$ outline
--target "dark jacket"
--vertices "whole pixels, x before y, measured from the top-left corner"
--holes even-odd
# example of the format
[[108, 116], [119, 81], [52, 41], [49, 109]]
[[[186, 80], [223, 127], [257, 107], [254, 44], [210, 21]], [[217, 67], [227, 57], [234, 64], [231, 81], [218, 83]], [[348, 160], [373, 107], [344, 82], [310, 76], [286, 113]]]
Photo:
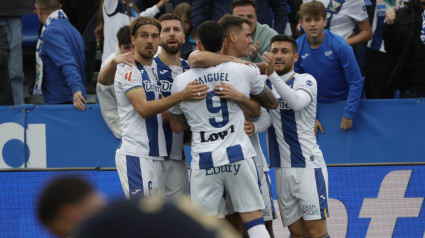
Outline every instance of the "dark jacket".
[[395, 21], [392, 25], [384, 24], [383, 29], [383, 38], [386, 52], [395, 57], [398, 58], [396, 65], [393, 70], [387, 83], [387, 86], [397, 89], [405, 89], [406, 85], [406, 81], [402, 79], [406, 74], [406, 64], [410, 56], [411, 48], [414, 43], [414, 37], [416, 21], [423, 21], [421, 16], [423, 9], [419, 5], [417, 0], [413, 0], [405, 7], [401, 8], [396, 11], [396, 17]]
[[[12, 90], [9, 79], [8, 66], [8, 62], [10, 51], [9, 45], [8, 41], [6, 37], [0, 37], [0, 105], [13, 105], [13, 99]], [[0, 25], [0, 36], [5, 36], [6, 32], [4, 28]]]

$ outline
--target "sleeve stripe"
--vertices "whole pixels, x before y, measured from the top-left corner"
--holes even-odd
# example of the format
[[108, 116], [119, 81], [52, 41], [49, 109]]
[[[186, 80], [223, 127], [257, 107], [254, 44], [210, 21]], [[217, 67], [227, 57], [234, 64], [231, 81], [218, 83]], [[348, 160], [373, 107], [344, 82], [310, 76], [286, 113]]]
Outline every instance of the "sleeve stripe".
[[125, 94], [126, 94], [130, 91], [137, 88], [143, 88], [143, 87], [139, 85], [140, 86], [135, 86], [130, 88], [126, 90], [125, 89]]
[[261, 95], [264, 91], [266, 86], [264, 83], [264, 86], [261, 92], [257, 94], [253, 95], [255, 94], [252, 95], [256, 96]]
[[313, 101], [313, 97], [311, 93], [308, 91], [302, 88], [298, 89], [297, 88], [297, 92], [299, 90], [306, 91], [304, 92], [308, 93], [309, 97], [310, 95], [311, 101]]

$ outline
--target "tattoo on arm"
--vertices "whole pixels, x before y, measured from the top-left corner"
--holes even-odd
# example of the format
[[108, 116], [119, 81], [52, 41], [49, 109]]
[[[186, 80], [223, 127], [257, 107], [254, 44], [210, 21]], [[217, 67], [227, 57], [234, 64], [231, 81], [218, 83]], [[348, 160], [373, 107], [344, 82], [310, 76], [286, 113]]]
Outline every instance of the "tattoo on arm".
[[276, 98], [270, 89], [266, 86], [264, 90], [261, 94], [257, 95], [252, 95], [253, 97], [259, 101], [262, 107], [270, 109], [276, 109], [278, 105], [278, 102]]

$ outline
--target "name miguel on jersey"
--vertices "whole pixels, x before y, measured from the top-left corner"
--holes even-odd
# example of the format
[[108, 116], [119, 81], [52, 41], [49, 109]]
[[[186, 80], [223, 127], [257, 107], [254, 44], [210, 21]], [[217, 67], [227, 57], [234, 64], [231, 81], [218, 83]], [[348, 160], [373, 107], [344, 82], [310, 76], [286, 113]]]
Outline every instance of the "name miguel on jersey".
[[[215, 141], [219, 139], [223, 140], [229, 133], [234, 133], [235, 132], [234, 127], [234, 125], [231, 125], [229, 129], [216, 133], [212, 133], [207, 136], [204, 134], [206, 133], [205, 131], [201, 131], [200, 133], [201, 139], [201, 143], [207, 142], [211, 142]], [[230, 132], [229, 131], [230, 128]]]
[[211, 73], [209, 74], [204, 75], [201, 77], [199, 77], [196, 79], [195, 80], [202, 84], [205, 84], [209, 82], [218, 81], [223, 81], [228, 82], [228, 73]]

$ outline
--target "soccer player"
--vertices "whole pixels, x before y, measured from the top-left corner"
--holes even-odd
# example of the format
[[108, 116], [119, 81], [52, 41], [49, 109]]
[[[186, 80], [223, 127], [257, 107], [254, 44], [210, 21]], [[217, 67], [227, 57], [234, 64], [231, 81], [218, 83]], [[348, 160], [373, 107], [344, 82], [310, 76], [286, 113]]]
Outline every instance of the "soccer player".
[[[265, 228], [261, 210], [264, 206], [259, 188], [256, 168], [252, 158], [256, 155], [253, 147], [244, 131], [243, 126], [245, 118], [243, 111], [237, 102], [221, 98], [215, 93], [223, 90], [222, 86], [216, 88], [222, 81], [228, 85], [237, 86], [239, 91], [246, 97], [250, 94], [260, 97], [265, 94], [264, 85], [260, 79], [258, 70], [251, 66], [230, 62], [210, 67], [192, 69], [178, 76], [173, 84], [172, 93], [179, 93], [191, 80], [196, 79], [203, 85], [208, 85], [211, 90], [205, 100], [195, 101], [184, 101], [170, 110], [171, 126], [174, 132], [182, 131], [190, 126], [192, 133], [192, 149], [191, 178], [190, 188], [192, 202], [198, 205], [212, 215], [217, 215], [222, 196], [224, 191], [231, 196], [235, 212], [239, 212], [250, 237], [270, 237]], [[216, 22], [207, 21], [198, 28], [198, 49], [218, 53], [222, 53], [224, 33], [222, 26]]]
[[279, 108], [275, 110], [269, 110], [272, 120], [273, 127], [269, 128], [268, 135], [270, 160], [272, 167], [276, 167], [276, 182], [278, 199], [283, 225], [289, 228], [292, 237], [329, 237], [326, 225], [326, 219], [328, 215], [328, 177], [326, 165], [321, 151], [317, 145], [314, 130], [317, 102], [317, 82], [310, 74], [298, 74], [294, 72], [294, 63], [298, 60], [297, 45], [294, 39], [285, 35], [277, 35], [271, 39], [271, 53], [265, 53], [263, 57], [268, 63], [267, 71], [268, 77], [267, 84], [279, 100]]
[[162, 161], [167, 154], [165, 138], [161, 113], [184, 100], [202, 99], [206, 97], [208, 86], [202, 85], [195, 81], [190, 83], [180, 92], [165, 98], [160, 98], [162, 90], [157, 74], [157, 66], [153, 58], [159, 44], [159, 37], [161, 26], [157, 19], [150, 17], [138, 17], [130, 25], [131, 38], [135, 49], [136, 66], [129, 66], [125, 64], [118, 64], [114, 82], [122, 131], [122, 141], [116, 152], [116, 165], [124, 192], [127, 198], [148, 194], [153, 190], [163, 188], [162, 175]]
[[[159, 20], [162, 26], [160, 36], [160, 44], [162, 48], [160, 53], [154, 59], [157, 65], [158, 78], [161, 85], [162, 92], [162, 96], [167, 97], [171, 95], [171, 88], [175, 77], [190, 68], [187, 61], [179, 58], [181, 49], [185, 38], [183, 24], [180, 18], [176, 14], [168, 13], [161, 16]], [[162, 163], [163, 169], [164, 188], [165, 196], [169, 198], [174, 198], [189, 193], [188, 167], [185, 159], [183, 141], [183, 132], [179, 133], [173, 133], [169, 124], [169, 113], [168, 110], [162, 113], [164, 123], [163, 126], [165, 136], [167, 155]]]

